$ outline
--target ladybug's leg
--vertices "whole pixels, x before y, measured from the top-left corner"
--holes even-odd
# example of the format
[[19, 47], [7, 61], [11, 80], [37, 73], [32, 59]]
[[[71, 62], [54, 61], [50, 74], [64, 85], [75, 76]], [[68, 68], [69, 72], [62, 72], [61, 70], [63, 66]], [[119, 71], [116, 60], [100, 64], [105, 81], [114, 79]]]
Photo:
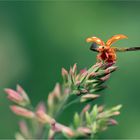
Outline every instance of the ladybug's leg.
[[108, 62], [108, 59], [107, 59], [103, 61], [106, 62], [104, 63]]
[[112, 62], [115, 62], [116, 60], [116, 54], [114, 53], [110, 53], [110, 58]]
[[98, 65], [100, 62], [102, 64], [104, 61], [101, 56], [101, 54], [98, 54], [97, 57], [97, 61]]
[[98, 54], [97, 57], [97, 62], [102, 62], [102, 59], [100, 54]]

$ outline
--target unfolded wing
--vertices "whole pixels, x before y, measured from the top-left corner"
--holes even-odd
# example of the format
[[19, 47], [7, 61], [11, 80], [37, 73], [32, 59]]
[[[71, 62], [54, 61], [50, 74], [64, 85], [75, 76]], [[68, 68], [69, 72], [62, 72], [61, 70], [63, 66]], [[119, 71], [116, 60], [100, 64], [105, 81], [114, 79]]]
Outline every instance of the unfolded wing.
[[136, 47], [126, 48], [122, 48], [112, 47], [116, 52], [120, 52], [131, 51], [136, 51], [140, 50], [140, 47]]

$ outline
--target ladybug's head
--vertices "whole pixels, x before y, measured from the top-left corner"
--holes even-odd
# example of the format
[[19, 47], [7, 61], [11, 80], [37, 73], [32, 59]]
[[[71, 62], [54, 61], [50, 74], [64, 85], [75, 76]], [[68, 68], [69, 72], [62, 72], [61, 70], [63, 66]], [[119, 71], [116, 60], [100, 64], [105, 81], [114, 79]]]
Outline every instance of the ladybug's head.
[[100, 46], [94, 42], [94, 43], [91, 44], [90, 49], [91, 50], [101, 52], [105, 51], [110, 48], [105, 46]]
[[100, 52], [103, 52], [108, 50], [110, 47], [104, 46], [98, 46], [98, 49], [96, 49]]

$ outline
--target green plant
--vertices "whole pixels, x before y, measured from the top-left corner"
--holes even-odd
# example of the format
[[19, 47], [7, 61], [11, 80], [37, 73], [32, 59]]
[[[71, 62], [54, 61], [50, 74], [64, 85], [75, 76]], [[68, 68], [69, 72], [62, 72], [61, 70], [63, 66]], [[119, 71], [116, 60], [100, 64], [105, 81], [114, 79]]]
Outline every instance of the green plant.
[[[62, 68], [62, 72], [63, 82], [62, 84], [57, 83], [53, 91], [48, 95], [47, 104], [40, 102], [37, 107], [33, 107], [30, 100], [28, 96], [21, 86], [17, 85], [17, 90], [8, 89], [4, 89], [8, 96], [8, 99], [12, 101], [15, 104], [10, 106], [11, 109], [14, 113], [22, 118], [19, 124], [19, 131], [15, 135], [17, 140], [34, 139], [43, 139], [47, 138], [51, 139], [64, 138], [71, 138], [75, 139], [82, 138], [95, 138], [101, 131], [105, 131], [110, 125], [116, 125], [117, 121], [113, 119], [113, 117], [120, 114], [119, 109], [120, 111], [121, 105], [119, 105], [110, 108], [106, 108], [105, 105], [97, 105], [95, 99], [97, 99], [101, 96], [100, 91], [105, 89], [106, 87], [105, 83], [109, 78], [112, 72], [113, 72], [118, 68], [112, 63], [96, 63], [96, 64], [88, 69], [89, 70], [84, 69], [78, 72], [76, 64], [68, 71]], [[75, 111], [71, 113], [73, 115], [70, 124], [65, 125], [58, 122], [60, 116], [64, 114], [67, 118], [67, 114], [65, 114], [65, 110], [66, 110], [72, 106], [70, 105], [81, 106], [82, 108], [80, 112]]]

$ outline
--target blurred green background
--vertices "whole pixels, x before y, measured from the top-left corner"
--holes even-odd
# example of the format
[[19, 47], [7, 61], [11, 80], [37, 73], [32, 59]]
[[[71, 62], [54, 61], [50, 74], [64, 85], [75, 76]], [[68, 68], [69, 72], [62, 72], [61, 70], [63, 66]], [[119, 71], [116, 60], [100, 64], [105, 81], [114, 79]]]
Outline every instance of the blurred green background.
[[[18, 119], [9, 109], [10, 102], [6, 99], [6, 96], [2, 90], [7, 87], [14, 88], [17, 83], [23, 86], [29, 95], [34, 105], [35, 105], [41, 100], [47, 101], [46, 100], [48, 94], [53, 88], [56, 82], [61, 80], [61, 67], [68, 68], [76, 62], [79, 68], [89, 67], [95, 63], [96, 53], [89, 51], [89, 45], [85, 41], [86, 38], [94, 35], [106, 40], [113, 35], [122, 33], [128, 36], [128, 40], [119, 41], [114, 45], [122, 47], [129, 47], [140, 46], [140, 2], [124, 1], [112, 1], [107, 2], [101, 1], [60, 1], [32, 2], [8, 2], [0, 2], [0, 138], [14, 138], [14, 134], [18, 129]], [[122, 114], [118, 117], [119, 125], [111, 128], [107, 131], [102, 133], [100, 137], [103, 138], [140, 138], [140, 52], [129, 52], [127, 53], [119, 53], [117, 64], [119, 66], [118, 71], [114, 73], [108, 83], [109, 88], [104, 91], [104, 101], [107, 106], [123, 104]], [[66, 114], [61, 120], [66, 120], [67, 116]]]

